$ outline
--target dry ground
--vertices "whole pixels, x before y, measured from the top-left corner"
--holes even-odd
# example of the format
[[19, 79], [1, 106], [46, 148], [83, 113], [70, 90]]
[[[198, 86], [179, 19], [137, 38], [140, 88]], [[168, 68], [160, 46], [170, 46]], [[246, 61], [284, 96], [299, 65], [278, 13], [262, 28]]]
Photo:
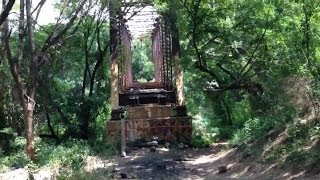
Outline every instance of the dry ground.
[[[311, 175], [302, 170], [296, 170], [294, 171], [283, 168], [281, 168], [275, 164], [271, 164], [259, 163], [242, 159], [240, 153], [236, 149], [226, 150], [220, 145], [217, 145], [212, 147], [203, 149], [196, 149], [190, 148], [181, 150], [175, 149], [157, 148], [156, 152], [150, 152], [150, 148], [141, 148], [130, 151], [127, 157], [114, 156], [112, 160], [104, 161], [97, 157], [93, 157], [88, 161], [87, 168], [88, 173], [86, 177], [91, 177], [94, 179], [155, 179], [226, 179], [320, 179], [320, 173]], [[227, 166], [227, 172], [223, 173], [219, 173], [217, 169], [220, 166]]]
[[[81, 172], [65, 179], [83, 179], [87, 180], [118, 179], [188, 179], [192, 180], [197, 179], [220, 180], [225, 179], [260, 179], [264, 180], [283, 179], [320, 179], [320, 172], [311, 174], [303, 170], [293, 170], [289, 168], [282, 168], [275, 164], [259, 163], [252, 160], [244, 160], [241, 152], [236, 149], [226, 150], [223, 145], [219, 144], [208, 148], [200, 149], [186, 148], [188, 149], [177, 149], [157, 148], [155, 152], [151, 152], [149, 148], [140, 148], [132, 149], [128, 152], [127, 157], [114, 156], [110, 159], [106, 160], [98, 156], [92, 156], [88, 157], [85, 169], [85, 172]], [[23, 169], [18, 169], [0, 175], [0, 180], [22, 179], [21, 180], [30, 178], [27, 170]], [[39, 180], [50, 179], [56, 179], [57, 174], [50, 170], [44, 170], [33, 173], [33, 179]], [[226, 167], [227, 171], [223, 173], [219, 173], [217, 169], [222, 166]]]

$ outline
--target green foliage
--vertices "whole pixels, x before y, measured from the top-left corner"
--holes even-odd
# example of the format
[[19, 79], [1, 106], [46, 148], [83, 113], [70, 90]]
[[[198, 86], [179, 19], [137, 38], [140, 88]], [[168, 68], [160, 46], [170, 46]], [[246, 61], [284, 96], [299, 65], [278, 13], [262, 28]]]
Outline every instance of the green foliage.
[[287, 126], [285, 141], [283, 141], [272, 149], [270, 152], [266, 153], [266, 159], [276, 161], [283, 165], [290, 164], [295, 164], [295, 167], [298, 168], [302, 167], [310, 170], [317, 167], [315, 165], [319, 162], [320, 158], [319, 143], [316, 142], [319, 140], [319, 129], [317, 125], [314, 127], [307, 125], [302, 125], [297, 122], [290, 122]]
[[36, 163], [40, 166], [60, 167], [64, 167], [65, 169], [78, 170], [83, 167], [85, 162], [85, 158], [91, 153], [92, 153], [92, 149], [90, 147], [87, 142], [81, 140], [69, 139], [69, 140], [61, 144], [57, 145], [51, 143], [43, 142], [38, 141], [37, 154], [37, 159]]
[[211, 121], [208, 121], [208, 119], [205, 119], [206, 117], [199, 115], [198, 115], [194, 117], [193, 122], [193, 139], [192, 141], [194, 146], [198, 147], [202, 147], [209, 146], [212, 142], [216, 141], [219, 134], [219, 129], [217, 128], [213, 128], [207, 123]]
[[[304, 118], [301, 114], [306, 115], [311, 112], [310, 105], [317, 109], [320, 96], [319, 75], [320, 63], [320, 3], [316, 1], [288, 1], [254, 0], [250, 1], [219, 0], [215, 1], [203, 0], [170, 1], [158, 0], [154, 4], [158, 10], [170, 14], [179, 29], [182, 54], [182, 65], [185, 71], [184, 81], [188, 110], [194, 118], [193, 123], [193, 142], [195, 146], [207, 146], [216, 141], [229, 141], [232, 146], [245, 146], [257, 141], [267, 141], [266, 136], [274, 130], [287, 131], [285, 141], [278, 144], [265, 154], [268, 159], [276, 160], [287, 157], [284, 161], [297, 163], [303, 161], [310, 167], [320, 160], [319, 143], [312, 145], [311, 139], [319, 139], [320, 127], [316, 121], [308, 125], [300, 125], [295, 119]], [[37, 134], [50, 133], [47, 123], [49, 118], [60, 144], [37, 139], [37, 160], [33, 164], [24, 156], [23, 139], [15, 135], [10, 147], [11, 152], [8, 156], [0, 155], [0, 171], [8, 170], [12, 165], [22, 167], [52, 166], [65, 167], [72, 170], [80, 170], [84, 164], [85, 157], [92, 153], [111, 154], [117, 147], [105, 138], [105, 122], [109, 118], [111, 109], [109, 101], [110, 84], [109, 79], [108, 37], [109, 27], [106, 19], [98, 19], [97, 12], [87, 14], [81, 21], [77, 21], [65, 35], [69, 39], [60, 42], [44, 55], [47, 63], [38, 76], [38, 93], [36, 98], [35, 127]], [[15, 86], [4, 56], [0, 55], [0, 129], [7, 127], [14, 127], [16, 121], [18, 127], [15, 132], [24, 125], [21, 120], [21, 109], [17, 109]], [[154, 67], [151, 56], [151, 38], [148, 36], [132, 42], [132, 64], [134, 80], [144, 82], [154, 80]], [[63, 23], [57, 26], [46, 25], [39, 28], [35, 34], [36, 46], [40, 47], [53, 29], [64, 29]], [[56, 7], [62, 11], [62, 18], [66, 18], [79, 2], [73, 0], [69, 3], [57, 2]], [[17, 51], [18, 31], [13, 31], [10, 45], [13, 52]], [[101, 7], [106, 8], [110, 2], [119, 7], [122, 1], [114, 0], [100, 0]], [[22, 79], [27, 80], [29, 61], [22, 63]], [[298, 89], [313, 89], [301, 95]], [[93, 78], [93, 73], [99, 61], [101, 63]], [[89, 141], [70, 139], [71, 138], [88, 138]], [[23, 51], [28, 50], [28, 42], [25, 42]], [[253, 154], [255, 150], [248, 150], [247, 154]], [[100, 27], [99, 33], [95, 27]], [[272, 143], [266, 142], [266, 147]], [[3, 131], [2, 133], [15, 134]], [[18, 28], [13, 24], [13, 29]], [[310, 87], [308, 81], [312, 81]]]
[[[109, 97], [109, 66], [107, 52], [108, 48], [106, 39], [108, 39], [108, 30], [107, 23], [103, 22], [103, 19], [98, 19], [92, 15], [86, 15], [76, 27], [78, 32], [74, 34], [66, 34], [70, 35], [68, 41], [60, 44], [56, 47], [52, 48], [50, 52], [50, 66], [43, 69], [40, 76], [41, 80], [39, 84], [39, 94], [37, 98], [39, 106], [37, 114], [40, 120], [38, 128], [36, 130], [41, 133], [51, 133], [46, 125], [47, 117], [47, 113], [50, 118], [51, 122], [56, 134], [58, 134], [58, 138], [67, 139], [71, 136], [79, 138], [91, 139], [100, 138], [105, 124], [102, 119], [106, 120], [108, 118], [110, 111], [108, 99]], [[46, 29], [52, 29], [51, 24], [42, 28], [37, 34], [39, 41], [41, 40]], [[73, 6], [76, 2], [69, 4]]]
[[102, 141], [103, 140], [90, 142], [74, 139], [69, 139], [65, 141], [60, 144], [57, 144], [51, 141], [46, 141], [40, 138], [36, 138], [37, 148], [37, 156], [35, 161], [31, 162], [25, 154], [24, 149], [25, 139], [22, 137], [16, 137], [11, 143], [11, 150], [10, 154], [5, 156], [0, 154], [0, 172], [6, 171], [13, 167], [18, 168], [23, 168], [36, 169], [40, 167], [47, 167], [61, 169], [61, 174], [65, 173], [70, 175], [70, 173], [81, 170], [85, 166], [86, 158], [90, 155], [97, 153], [101, 153], [104, 157], [112, 155], [114, 152], [110, 145]]
[[278, 113], [274, 114], [252, 118], [251, 118], [245, 121], [242, 128], [238, 129], [234, 132], [233, 136], [229, 141], [231, 146], [237, 146], [242, 145], [255, 140], [262, 140], [264, 139], [266, 134], [270, 132], [272, 130], [284, 130], [287, 123], [291, 122], [294, 117], [295, 114], [290, 111], [290, 109], [286, 109], [284, 108], [281, 112], [276, 112]]
[[25, 167], [30, 163], [31, 163], [30, 161], [24, 152], [25, 151], [22, 151], [20, 152], [10, 156], [3, 156], [5, 157], [0, 156], [0, 162], [1, 160], [0, 168], [0, 172], [5, 172], [9, 170], [10, 170], [11, 167], [21, 168]]
[[261, 138], [264, 133], [266, 133], [265, 128], [268, 129], [264, 123], [259, 119], [258, 118], [254, 118], [246, 121], [243, 128], [235, 132], [233, 137], [230, 143], [232, 145], [240, 144], [244, 143], [244, 144], [251, 140], [253, 140], [257, 138]]
[[152, 81], [154, 78], [154, 65], [152, 61], [151, 52], [151, 38], [149, 36], [138, 39], [133, 40], [132, 45], [133, 48], [132, 53], [133, 51], [132, 60], [132, 66], [133, 80], [136, 81], [145, 82]]
[[0, 57], [0, 107], [0, 130], [3, 128], [9, 127], [10, 124], [11, 126], [12, 120], [12, 115], [15, 115], [15, 113], [20, 111], [20, 108], [17, 107], [12, 96], [13, 91], [12, 86], [12, 78], [9, 74], [9, 68], [5, 58], [4, 60], [3, 57]]
[[10, 150], [11, 150], [9, 155], [4, 155], [0, 154], [0, 172], [3, 172], [8, 170], [12, 167], [19, 168], [25, 167], [32, 162], [30, 160], [24, 152], [25, 139], [22, 137], [16, 137], [10, 144]]
[[[287, 78], [295, 75], [307, 78], [313, 76], [318, 77], [316, 69], [319, 65], [319, 60], [317, 52], [319, 37], [314, 35], [319, 32], [319, 3], [303, 2], [289, 2], [263, 1], [254, 0], [249, 3], [245, 1], [186, 1], [178, 3], [181, 8], [176, 11], [181, 38], [182, 52], [182, 64], [185, 70], [185, 89], [188, 109], [195, 117], [201, 116], [202, 121], [198, 122], [195, 132], [198, 139], [197, 127], [205, 127], [204, 133], [211, 130], [216, 132], [214, 140], [229, 140], [232, 145], [236, 146], [259, 139], [263, 139], [267, 133], [274, 129], [283, 128], [297, 117], [300, 105], [291, 101], [297, 98], [287, 94], [294, 87], [290, 86]], [[256, 82], [261, 85], [262, 92], [256, 92], [243, 88], [227, 88], [231, 85], [235, 85], [237, 81], [249, 83]], [[318, 93], [317, 83], [314, 83], [314, 94]], [[304, 19], [310, 14], [310, 22]], [[303, 82], [297, 85], [299, 87], [304, 87]], [[201, 61], [203, 68], [197, 68]], [[294, 131], [301, 136], [300, 131]], [[307, 64], [312, 63], [311, 69]], [[296, 79], [289, 82], [294, 84]], [[174, 10], [175, 5], [171, 4]], [[226, 90], [221, 90], [226, 86]]]

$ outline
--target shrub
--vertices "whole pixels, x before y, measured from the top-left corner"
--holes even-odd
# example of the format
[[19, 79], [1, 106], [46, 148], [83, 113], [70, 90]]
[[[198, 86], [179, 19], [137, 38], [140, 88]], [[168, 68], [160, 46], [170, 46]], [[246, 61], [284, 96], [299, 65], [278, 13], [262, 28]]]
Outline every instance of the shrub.
[[193, 145], [197, 147], [202, 147], [210, 145], [212, 143], [217, 140], [217, 137], [219, 133], [219, 129], [210, 127], [208, 124], [209, 121], [204, 117], [200, 115], [196, 115], [193, 121]]
[[92, 149], [89, 147], [88, 143], [82, 140], [70, 139], [65, 142], [56, 146], [56, 145], [51, 143], [45, 142], [39, 142], [37, 148], [37, 158], [36, 163], [41, 166], [62, 167], [66, 168], [67, 169], [78, 170], [84, 165], [85, 161], [84, 162], [85, 157], [92, 153]]
[[31, 163], [31, 162], [26, 155], [24, 151], [25, 139], [22, 137], [15, 137], [10, 143], [10, 153], [6, 155], [1, 155], [0, 153], [0, 172], [4, 172], [12, 168], [21, 168], [26, 166]]

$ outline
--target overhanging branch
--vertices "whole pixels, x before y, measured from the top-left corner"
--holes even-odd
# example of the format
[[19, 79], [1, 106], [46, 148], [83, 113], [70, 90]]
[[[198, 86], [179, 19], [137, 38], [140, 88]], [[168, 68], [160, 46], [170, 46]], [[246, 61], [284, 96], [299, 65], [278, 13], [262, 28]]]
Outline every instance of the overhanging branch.
[[9, 0], [9, 2], [5, 5], [1, 14], [0, 15], [0, 27], [7, 18], [9, 14], [9, 13], [11, 10], [15, 2], [15, 0]]

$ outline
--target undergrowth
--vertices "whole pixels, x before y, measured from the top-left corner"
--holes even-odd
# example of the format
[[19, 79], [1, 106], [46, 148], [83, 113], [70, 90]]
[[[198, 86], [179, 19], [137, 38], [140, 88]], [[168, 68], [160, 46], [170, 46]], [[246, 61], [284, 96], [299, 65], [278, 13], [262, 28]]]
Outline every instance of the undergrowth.
[[277, 161], [283, 165], [294, 164], [295, 167], [306, 168], [311, 170], [317, 165], [320, 160], [320, 142], [319, 144], [320, 137], [320, 133], [318, 121], [317, 124], [302, 125], [295, 122], [288, 125], [287, 127], [286, 140], [274, 147], [272, 151], [271, 150], [265, 158]]
[[320, 167], [318, 163], [320, 160], [320, 129], [319, 108], [318, 103], [319, 95], [313, 92], [316, 89], [308, 87], [310, 82], [308, 80], [297, 77], [291, 77], [286, 79], [282, 88], [286, 91], [277, 97], [278, 101], [271, 109], [269, 115], [258, 116], [248, 119], [243, 125], [243, 127], [235, 131], [232, 137], [229, 141], [230, 147], [238, 147], [243, 154], [243, 158], [249, 158], [261, 161], [274, 162], [283, 167], [289, 167], [292, 169], [300, 168], [305, 170], [318, 171]]
[[29, 160], [24, 151], [25, 140], [24, 137], [16, 137], [11, 143], [11, 152], [6, 155], [0, 155], [0, 172], [4, 172], [12, 169], [21, 168], [25, 168], [32, 171], [36, 170], [40, 168], [48, 168], [57, 171], [63, 177], [67, 177], [74, 172], [81, 171], [86, 164], [86, 158], [91, 155], [99, 155], [103, 157], [107, 158], [114, 153], [114, 149], [112, 145], [101, 141], [94, 141], [90, 142], [83, 140], [75, 139], [71, 139], [65, 140], [58, 144], [56, 142], [48, 140], [44, 140], [40, 138], [36, 138], [36, 158], [33, 162]]
[[217, 140], [218, 135], [219, 133], [219, 129], [210, 127], [208, 123], [209, 122], [205, 117], [201, 115], [198, 115], [194, 117], [193, 122], [193, 139], [192, 141], [194, 146], [197, 147], [204, 147], [208, 146]]

